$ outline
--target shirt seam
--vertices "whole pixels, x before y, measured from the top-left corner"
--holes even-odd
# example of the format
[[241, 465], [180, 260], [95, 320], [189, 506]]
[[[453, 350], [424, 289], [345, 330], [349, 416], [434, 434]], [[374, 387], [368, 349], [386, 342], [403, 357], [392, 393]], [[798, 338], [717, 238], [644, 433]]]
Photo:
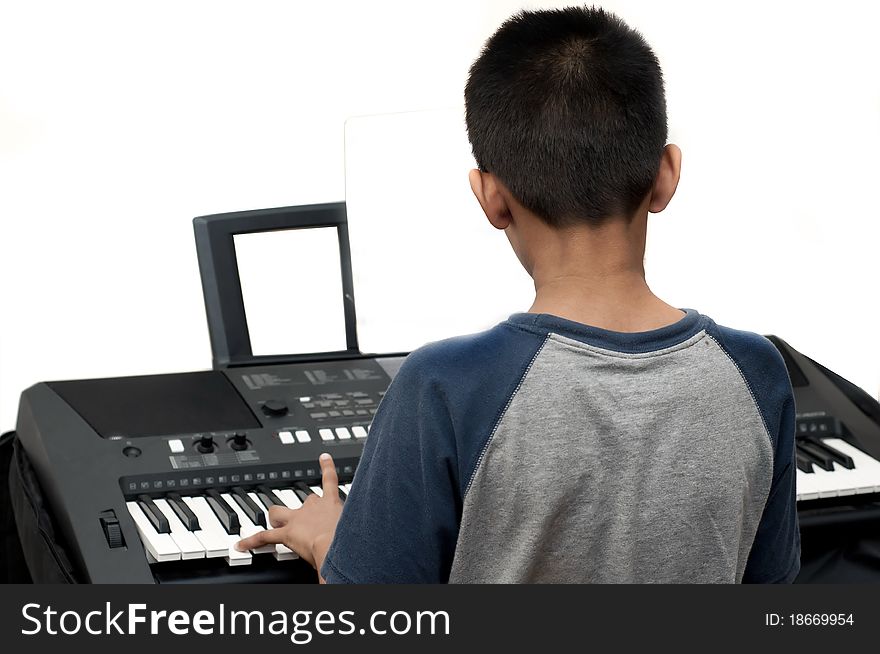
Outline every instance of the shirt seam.
[[521, 387], [526, 377], [544, 348], [549, 338], [549, 333], [540, 345], [522, 374], [516, 386], [513, 391], [509, 396], [505, 404], [494, 421], [493, 427], [486, 442], [482, 448], [462, 497], [463, 504], [469, 492], [479, 471], [485, 456], [497, 432], [499, 425]]
[[747, 389], [751, 398], [753, 406], [757, 413], [765, 430], [766, 435], [771, 448], [771, 466], [775, 465], [776, 452], [773, 439], [765, 417], [752, 387], [739, 365], [733, 357], [713, 335], [707, 334], [710, 339], [714, 342], [736, 369]]

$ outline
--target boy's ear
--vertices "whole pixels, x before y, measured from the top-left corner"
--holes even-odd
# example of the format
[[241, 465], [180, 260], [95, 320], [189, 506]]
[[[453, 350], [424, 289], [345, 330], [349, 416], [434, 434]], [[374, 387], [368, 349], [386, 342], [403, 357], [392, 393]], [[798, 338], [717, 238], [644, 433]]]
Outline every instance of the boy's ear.
[[497, 179], [492, 174], [475, 169], [469, 172], [470, 185], [475, 196], [492, 226], [500, 230], [506, 229], [511, 224], [511, 213], [508, 205], [500, 190]]
[[667, 144], [664, 149], [658, 173], [651, 191], [651, 195], [648, 210], [652, 213], [657, 213], [664, 210], [671, 200], [676, 190], [680, 179], [682, 151], [675, 144]]

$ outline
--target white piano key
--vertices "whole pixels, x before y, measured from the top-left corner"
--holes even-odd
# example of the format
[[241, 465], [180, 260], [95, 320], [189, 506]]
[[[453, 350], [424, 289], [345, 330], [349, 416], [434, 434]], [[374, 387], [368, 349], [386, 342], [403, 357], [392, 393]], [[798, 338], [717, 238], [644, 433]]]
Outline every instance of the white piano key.
[[168, 520], [172, 538], [179, 549], [183, 560], [205, 558], [206, 553], [204, 548], [194, 534], [185, 527], [173, 510], [164, 499], [155, 499], [154, 502], [159, 509], [165, 516]]
[[319, 429], [319, 435], [323, 441], [330, 441], [334, 440], [334, 435], [332, 430], [328, 428]]
[[339, 427], [334, 430], [336, 435], [339, 440], [349, 440], [352, 438], [351, 434], [348, 429], [349, 428], [343, 427]]
[[[298, 558], [297, 554], [286, 546], [282, 544], [276, 544], [275, 547], [274, 555], [277, 560], [286, 560]], [[271, 527], [271, 522], [269, 516], [268, 508], [264, 506], [256, 492], [249, 492], [248, 494], [257, 505], [262, 508], [265, 516], [266, 524]]]
[[814, 464], [812, 473], [805, 473], [798, 470], [796, 476], [796, 488], [798, 501], [876, 492], [880, 491], [880, 462], [843, 440], [835, 438], [821, 439], [824, 444], [851, 458], [854, 465], [854, 469], [848, 469], [835, 462], [833, 471], [825, 471]]
[[813, 478], [814, 472], [806, 473], [798, 469], [796, 472], [796, 486], [797, 500], [802, 501], [818, 499], [819, 497], [818, 491], [813, 488]]
[[313, 492], [320, 497], [324, 496], [323, 495], [323, 491], [322, 487], [317, 485], [314, 485], [309, 487], [312, 491]]
[[199, 521], [203, 538], [209, 539], [209, 544], [212, 549], [219, 547], [224, 548], [224, 555], [229, 566], [246, 565], [252, 563], [252, 555], [248, 552], [240, 552], [234, 548], [234, 544], [239, 540], [238, 536], [228, 534], [203, 496], [183, 497], [184, 502], [189, 506]]
[[136, 502], [126, 502], [127, 508], [134, 521], [146, 551], [158, 562], [177, 560], [181, 559], [181, 553], [170, 534], [162, 534], [158, 533], [140, 507]]
[[344, 491], [345, 489], [346, 494], [349, 494], [351, 491], [351, 483], [347, 483], [343, 485]]
[[[249, 537], [261, 531], [265, 531], [263, 527], [255, 524], [248, 517], [230, 494], [224, 492], [221, 496], [226, 502], [235, 512], [238, 516], [240, 525], [240, 537], [243, 538]], [[274, 544], [267, 544], [251, 550], [252, 554], [272, 553], [276, 550]]]
[[294, 509], [298, 509], [302, 507], [302, 502], [292, 489], [275, 489], [274, 492], [279, 499], [289, 508]]
[[362, 439], [367, 437], [367, 430], [362, 426], [359, 425], [352, 427], [351, 431], [355, 438]]
[[863, 493], [880, 492], [880, 462], [861, 450], [840, 439], [830, 438], [823, 440], [825, 444], [840, 452], [851, 457], [855, 466], [850, 484], [854, 488], [856, 493]]

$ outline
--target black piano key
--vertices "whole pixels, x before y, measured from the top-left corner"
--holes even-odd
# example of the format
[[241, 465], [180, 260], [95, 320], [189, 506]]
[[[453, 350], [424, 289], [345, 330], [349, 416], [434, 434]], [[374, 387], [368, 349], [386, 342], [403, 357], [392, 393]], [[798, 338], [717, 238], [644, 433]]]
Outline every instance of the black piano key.
[[813, 442], [802, 439], [796, 443], [796, 449], [813, 461], [814, 464], [827, 471], [833, 471], [834, 458], [830, 454], [819, 447]]
[[205, 492], [205, 498], [226, 531], [231, 535], [238, 535], [240, 531], [240, 522], [236, 513], [226, 502], [218, 491], [210, 489]]
[[268, 528], [266, 523], [265, 514], [262, 508], [258, 506], [243, 488], [239, 487], [233, 487], [231, 491], [232, 497], [247, 517], [256, 525]]
[[293, 489], [296, 494], [297, 494], [301, 501], [305, 502], [308, 496], [313, 495], [314, 491], [304, 482], [295, 482]]
[[169, 505], [177, 516], [181, 521], [186, 529], [190, 531], [199, 531], [201, 528], [197, 518], [179, 494], [171, 492], [167, 494], [166, 499]]
[[138, 504], [152, 524], [158, 533], [170, 533], [170, 526], [167, 518], [149, 496], [143, 494], [138, 496], [137, 500]]
[[271, 489], [264, 485], [262, 485], [257, 488], [256, 493], [260, 500], [267, 509], [274, 505], [285, 507], [286, 506]]
[[848, 469], [854, 469], [855, 467], [854, 463], [851, 457], [840, 452], [823, 441], [816, 439], [806, 439], [810, 442], [813, 443], [827, 453], [838, 463], [842, 466]]
[[796, 456], [796, 462], [798, 469], [805, 473], [813, 473], [813, 465], [811, 460], [797, 451]]

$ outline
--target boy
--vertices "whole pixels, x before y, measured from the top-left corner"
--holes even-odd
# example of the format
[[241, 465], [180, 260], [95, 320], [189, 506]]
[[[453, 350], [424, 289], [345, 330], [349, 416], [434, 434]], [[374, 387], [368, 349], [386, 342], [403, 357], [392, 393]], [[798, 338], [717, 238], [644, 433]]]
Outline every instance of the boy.
[[675, 309], [652, 294], [644, 279], [643, 261], [648, 214], [664, 210], [679, 181], [681, 151], [667, 142], [664, 85], [658, 61], [642, 37], [614, 16], [594, 7], [518, 13], [501, 26], [472, 66], [465, 93], [468, 134], [480, 169], [470, 172], [470, 184], [491, 225], [504, 232], [523, 266], [534, 279], [536, 296], [532, 307], [486, 332], [431, 344], [409, 355], [374, 419], [352, 492], [342, 509], [332, 459], [322, 454], [324, 497], [310, 497], [301, 510], [272, 509], [273, 528], [241, 542], [243, 550], [282, 541], [312, 563], [326, 582], [791, 582], [799, 571], [799, 539], [794, 491], [794, 403], [785, 366], [770, 342], [759, 336], [722, 327], [695, 311]]

